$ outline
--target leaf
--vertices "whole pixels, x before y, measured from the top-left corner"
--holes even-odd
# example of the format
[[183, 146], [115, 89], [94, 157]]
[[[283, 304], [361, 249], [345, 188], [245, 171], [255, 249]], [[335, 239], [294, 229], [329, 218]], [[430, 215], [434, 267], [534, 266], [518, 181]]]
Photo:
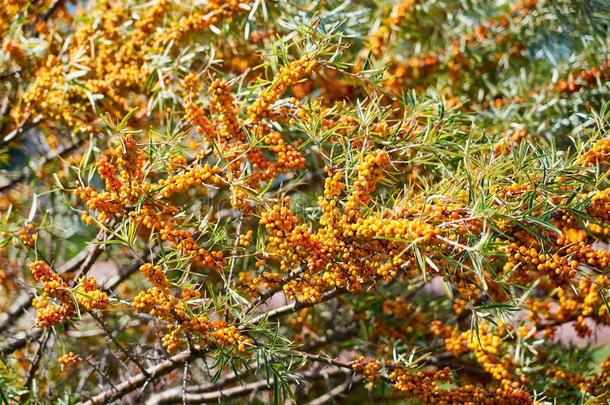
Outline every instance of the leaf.
[[38, 200], [38, 196], [35, 192], [32, 197], [32, 202], [30, 210], [28, 215], [27, 222], [32, 222], [35, 217], [37, 210]]

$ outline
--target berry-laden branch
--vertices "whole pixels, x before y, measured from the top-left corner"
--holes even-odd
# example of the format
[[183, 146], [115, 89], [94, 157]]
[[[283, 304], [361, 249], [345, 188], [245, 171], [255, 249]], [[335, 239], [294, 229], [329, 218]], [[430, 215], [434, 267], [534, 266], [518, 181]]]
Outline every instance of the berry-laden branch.
[[[299, 2], [254, 0], [50, 1], [19, 1], [0, 5], [0, 334], [0, 396], [10, 404], [39, 398], [44, 402], [231, 402], [244, 398], [267, 403], [379, 402], [390, 395], [424, 404], [453, 403], [513, 404], [603, 402], [610, 398], [610, 361], [593, 348], [599, 330], [610, 325], [610, 180], [608, 23], [603, 2], [516, 0], [495, 3], [403, 0]], [[577, 348], [565, 344], [564, 328], [572, 328], [583, 344]]]

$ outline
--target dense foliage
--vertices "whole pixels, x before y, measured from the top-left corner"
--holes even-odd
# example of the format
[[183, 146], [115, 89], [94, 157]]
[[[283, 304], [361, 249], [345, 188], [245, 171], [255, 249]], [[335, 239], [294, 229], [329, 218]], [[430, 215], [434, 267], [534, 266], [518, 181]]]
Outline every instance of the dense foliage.
[[609, 56], [610, 3], [605, 0], [361, 0], [261, 0], [41, 1], [9, 0], [0, 4], [0, 205], [2, 212], [0, 227], [0, 400], [4, 403], [200, 403], [204, 402], [283, 403], [372, 402], [510, 404], [557, 403], [605, 403], [610, 400], [610, 358], [592, 346], [568, 347], [556, 334], [566, 324], [584, 339], [609, 324], [610, 209]]

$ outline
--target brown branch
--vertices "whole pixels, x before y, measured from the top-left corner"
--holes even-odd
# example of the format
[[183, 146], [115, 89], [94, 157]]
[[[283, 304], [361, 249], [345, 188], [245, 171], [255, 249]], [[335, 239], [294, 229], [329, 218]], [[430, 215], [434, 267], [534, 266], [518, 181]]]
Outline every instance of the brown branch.
[[[7, 355], [26, 346], [30, 342], [40, 337], [44, 329], [38, 328], [34, 328], [26, 332], [23, 332], [13, 338], [13, 341], [0, 346], [0, 355]], [[125, 266], [119, 270], [119, 275], [108, 284], [102, 287], [102, 291], [111, 292], [126, 279], [139, 269], [139, 268], [144, 261], [151, 257], [153, 257], [158, 253], [152, 252], [146, 257], [138, 259], [126, 266]], [[24, 310], [20, 313], [25, 313], [25, 307]]]
[[38, 348], [35, 357], [29, 370], [27, 378], [24, 384], [26, 390], [20, 397], [18, 402], [23, 403], [30, 397], [31, 393], [31, 386], [39, 367], [40, 361], [44, 353], [50, 334], [48, 330], [44, 335], [43, 339]]
[[320, 338], [308, 343], [303, 346], [303, 351], [311, 351], [316, 350], [329, 344], [338, 341], [355, 336], [359, 329], [359, 324], [354, 323], [344, 328], [337, 328], [332, 334], [320, 337]]
[[[71, 153], [78, 149], [85, 141], [85, 139], [80, 139], [73, 144], [66, 147], [61, 150], [45, 155], [41, 163], [41, 167], [45, 165], [51, 161]], [[33, 170], [22, 170], [15, 178], [11, 179], [5, 184], [0, 187], [0, 193], [4, 193], [14, 187], [18, 184], [23, 182], [29, 179], [33, 174]], [[3, 144], [0, 140], [0, 148]]]
[[0, 315], [0, 332], [4, 331], [10, 327], [13, 326], [17, 319], [21, 317], [31, 306], [33, 298], [33, 294], [29, 293], [25, 293], [18, 297], [17, 297], [15, 301], [11, 307]]
[[115, 338], [115, 331], [111, 331], [99, 316], [93, 312], [89, 313], [97, 322], [100, 326], [105, 332], [106, 334], [123, 354], [134, 363], [147, 378], [151, 377], [146, 370], [135, 357], [128, 352]]
[[[204, 393], [224, 387], [254, 372], [256, 368], [256, 363], [252, 362], [243, 369], [237, 373], [233, 372], [225, 376], [214, 383], [208, 383], [187, 387], [188, 392], [193, 393]], [[326, 336], [311, 344], [304, 347], [305, 351], [317, 349], [327, 344], [353, 335], [359, 328], [354, 324], [333, 334]], [[151, 404], [178, 401], [182, 398], [183, 390], [181, 387], [174, 387], [152, 397], [147, 403]]]
[[[219, 389], [240, 379], [246, 376], [254, 371], [256, 364], [252, 363], [238, 373], [233, 372], [214, 383], [208, 383], [187, 387], [187, 391], [193, 393], [199, 393], [199, 394]], [[147, 401], [147, 404], [171, 402], [181, 399], [184, 392], [183, 387], [174, 387], [153, 396]]]
[[106, 404], [114, 401], [142, 386], [148, 382], [163, 376], [184, 364], [184, 363], [204, 354], [205, 352], [194, 350], [188, 350], [177, 354], [146, 370], [149, 378], [144, 373], [140, 373], [115, 386], [116, 387], [104, 391], [94, 396], [82, 405]]
[[352, 390], [354, 386], [358, 385], [362, 382], [362, 378], [358, 376], [354, 377], [352, 373], [348, 373], [347, 376], [346, 381], [332, 389], [325, 394], [307, 403], [306, 405], [321, 405], [329, 403], [334, 400], [338, 397]]
[[[282, 291], [282, 287], [276, 287], [278, 288], [273, 288], [255, 298], [249, 306], [245, 309], [244, 314], [246, 315], [253, 311], [257, 306], [264, 302], [278, 292]], [[293, 270], [287, 274], [280, 280], [279, 285], [282, 286], [296, 277], [302, 273], [307, 267], [303, 264], [298, 268]]]
[[42, 117], [39, 116], [30, 121], [26, 121], [14, 129], [6, 135], [0, 140], [0, 147], [3, 147], [7, 145], [17, 138], [17, 137], [33, 128], [42, 121]]
[[100, 230], [96, 236], [95, 240], [88, 244], [88, 247], [77, 254], [65, 263], [58, 269], [58, 273], [63, 274], [69, 274], [78, 271], [79, 274], [84, 274], [90, 269], [102, 252], [104, 246], [99, 243], [104, 241], [107, 235], [106, 230]]
[[292, 303], [269, 311], [258, 315], [248, 322], [247, 322], [238, 326], [241, 331], [251, 324], [259, 324], [263, 319], [272, 320], [276, 319], [284, 315], [289, 314], [304, 308], [308, 308], [329, 300], [338, 296], [346, 291], [339, 289], [334, 289], [323, 294], [322, 295], [319, 301], [313, 302], [302, 302], [296, 301]]
[[[247, 395], [258, 390], [268, 390], [273, 388], [273, 384], [266, 379], [262, 379], [257, 381], [224, 389], [220, 389], [212, 392], [198, 393], [188, 392], [183, 394], [182, 391], [176, 392], [176, 388], [151, 396], [145, 405], [164, 405], [178, 402], [183, 398], [187, 403], [192, 404], [215, 402], [222, 402], [229, 399]], [[334, 369], [310, 370], [293, 374], [302, 380], [310, 380], [320, 378], [326, 378], [339, 375], [345, 375], [346, 371], [340, 368], [332, 368]]]
[[[190, 349], [177, 354], [164, 361], [158, 365], [145, 369], [151, 378], [148, 378], [142, 373], [132, 377], [121, 384], [117, 386], [117, 390], [106, 390], [93, 397], [83, 405], [91, 405], [105, 403], [113, 401], [139, 388], [149, 381], [152, 381], [164, 375], [181, 366], [184, 362], [189, 361], [206, 352]], [[295, 302], [268, 312], [257, 316], [246, 325], [240, 325], [240, 330], [242, 330], [247, 326], [253, 326], [264, 320], [272, 320], [300, 309], [310, 307], [333, 298], [345, 291], [336, 289], [324, 294], [319, 302], [313, 303], [305, 303]]]
[[39, 328], [35, 328], [29, 331], [19, 333], [17, 336], [13, 337], [13, 341], [0, 346], [0, 355], [5, 356], [9, 354], [26, 346], [30, 342], [39, 338], [42, 334], [44, 330]]

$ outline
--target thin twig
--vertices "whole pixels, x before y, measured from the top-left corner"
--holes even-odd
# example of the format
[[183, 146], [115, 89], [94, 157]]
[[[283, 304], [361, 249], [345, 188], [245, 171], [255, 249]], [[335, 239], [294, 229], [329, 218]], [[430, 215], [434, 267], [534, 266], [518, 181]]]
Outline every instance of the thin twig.
[[36, 374], [45, 349], [50, 335], [48, 329], [45, 333], [41, 343], [37, 350], [36, 354], [31, 366], [25, 383], [24, 384], [26, 391], [20, 397], [18, 402], [23, 403], [32, 395], [31, 388], [32, 384]]
[[345, 382], [337, 386], [329, 391], [325, 394], [307, 403], [306, 405], [320, 405], [327, 404], [334, 400], [338, 397], [352, 390], [354, 386], [359, 384], [363, 379], [360, 377], [354, 377], [352, 373], [348, 373]]
[[106, 334], [123, 354], [133, 362], [148, 379], [150, 376], [147, 371], [134, 356], [129, 353], [116, 339], [113, 331], [109, 330], [107, 326], [98, 315], [93, 312], [89, 313], [93, 317], [106, 333]]

